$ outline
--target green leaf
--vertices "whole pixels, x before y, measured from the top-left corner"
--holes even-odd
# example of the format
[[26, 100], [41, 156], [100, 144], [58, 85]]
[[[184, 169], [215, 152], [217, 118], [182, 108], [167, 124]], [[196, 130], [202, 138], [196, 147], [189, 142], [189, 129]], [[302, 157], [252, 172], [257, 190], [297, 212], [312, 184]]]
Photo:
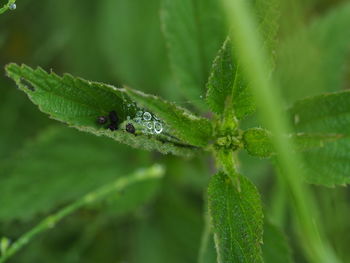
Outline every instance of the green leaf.
[[313, 96], [323, 92], [329, 92], [338, 91], [343, 88], [346, 80], [346, 66], [348, 62], [348, 54], [350, 50], [350, 33], [348, 29], [350, 21], [350, 3], [346, 1], [339, 4], [330, 11], [322, 16], [315, 19], [306, 27], [287, 38], [285, 42], [281, 45], [278, 71], [278, 75], [281, 82], [281, 86], [286, 93], [285, 97], [291, 101], [309, 96]]
[[[144, 127], [148, 122], [136, 122], [136, 113], [141, 110], [128, 96], [122, 89], [105, 84], [87, 81], [67, 74], [60, 77], [53, 73], [49, 74], [40, 68], [34, 70], [25, 65], [19, 66], [15, 64], [9, 64], [6, 68], [7, 75], [15, 81], [21, 90], [25, 92], [34, 104], [38, 105], [40, 110], [48, 114], [54, 119], [67, 123], [67, 124], [80, 130], [92, 133], [96, 135], [103, 135], [136, 148], [140, 148], [148, 150], [157, 150], [164, 154], [169, 153], [179, 155], [188, 156], [193, 153], [194, 148], [175, 139], [171, 135], [164, 133], [159, 134], [154, 134], [153, 129], [150, 130]], [[115, 110], [120, 120], [118, 130], [114, 131], [107, 129], [106, 125], [98, 125], [97, 120], [98, 116], [107, 116], [111, 110]], [[126, 123], [132, 123], [136, 129], [136, 134], [132, 134], [126, 131]], [[154, 123], [153, 118], [149, 123], [153, 127]], [[161, 121], [157, 122], [162, 125]]]
[[273, 70], [275, 63], [277, 41], [277, 36], [279, 28], [280, 18], [280, 4], [278, 0], [254, 0], [254, 9], [258, 20], [259, 26], [259, 30], [261, 34], [264, 44], [265, 48], [266, 48], [270, 55], [270, 65]]
[[247, 151], [250, 155], [265, 158], [263, 157], [268, 157], [272, 155], [274, 151], [273, 147], [271, 143], [270, 134], [265, 129], [257, 128], [253, 128], [245, 131], [244, 132], [242, 138], [245, 150], [247, 150]]
[[318, 150], [323, 147], [328, 146], [328, 144], [344, 138], [344, 136], [340, 134], [328, 134], [306, 133], [296, 133], [298, 134], [293, 134], [289, 136], [294, 142], [294, 144], [296, 151], [303, 152], [311, 150]]
[[209, 209], [215, 240], [218, 256], [218, 262], [244, 262], [248, 263], [259, 262], [263, 262], [261, 248], [263, 233], [263, 216], [260, 197], [256, 188], [246, 177], [240, 176], [240, 191], [234, 186], [229, 176], [225, 175], [224, 173], [220, 172], [211, 179], [208, 190]]
[[[134, 166], [129, 165], [132, 157], [133, 163], [142, 163], [141, 155], [137, 155], [133, 152], [129, 152], [127, 147], [120, 145], [116, 145], [106, 138], [100, 138], [68, 128], [52, 127], [44, 132], [36, 139], [27, 144], [13, 159], [6, 163], [1, 165], [0, 171], [0, 190], [1, 194], [0, 209], [0, 220], [20, 219], [27, 220], [40, 213], [46, 213], [61, 205], [68, 203], [101, 186], [108, 183], [133, 170]], [[157, 181], [138, 183], [124, 194], [131, 199], [127, 202], [120, 201], [122, 210], [118, 211], [118, 200], [114, 201], [118, 213], [128, 212], [151, 198], [156, 193]], [[134, 194], [138, 196], [132, 198]]]
[[[232, 54], [233, 50], [231, 39], [227, 38], [217, 55], [212, 65], [211, 72], [207, 86], [207, 96], [206, 98], [211, 110], [218, 114], [223, 114], [225, 107], [233, 108], [234, 112], [238, 119], [242, 119], [255, 111], [255, 103], [252, 95], [243, 76], [243, 71], [236, 59]], [[254, 8], [259, 21], [259, 28], [263, 38], [265, 46], [271, 53], [271, 59], [270, 63], [273, 68], [274, 62], [274, 56], [276, 45], [276, 38], [278, 27], [278, 21], [279, 15], [277, 5], [275, 1], [270, 1], [262, 0], [260, 1], [254, 1]]]
[[208, 76], [209, 69], [215, 54], [224, 40], [226, 33], [223, 13], [220, 6], [220, 2], [215, 0], [180, 0], [176, 1], [170, 0], [163, 0], [161, 15], [163, 30], [167, 43], [170, 62], [175, 79], [178, 81], [179, 91], [189, 99], [194, 100], [197, 106], [203, 106], [200, 97], [203, 93]]
[[280, 230], [275, 226], [268, 222], [265, 222], [264, 227], [264, 243], [262, 247], [263, 252], [264, 262], [269, 263], [280, 263], [282, 262], [287, 263], [291, 263], [293, 262], [291, 254], [291, 250], [287, 242], [286, 238]]
[[[265, 158], [275, 154], [275, 151], [272, 144], [272, 136], [269, 132], [264, 129], [260, 128], [252, 128], [243, 132], [242, 139], [245, 150], [251, 155], [256, 157]], [[294, 151], [301, 152], [323, 147], [328, 143], [333, 142], [344, 137], [343, 135], [335, 134], [328, 134], [306, 133], [295, 133], [285, 137], [286, 140], [293, 140], [294, 144]]]
[[330, 93], [298, 101], [290, 108], [288, 112], [293, 122], [296, 132], [309, 133], [316, 133], [325, 136], [333, 136], [334, 140], [320, 148], [314, 148], [304, 153], [306, 168], [306, 180], [311, 183], [327, 185], [332, 186], [332, 185], [350, 183], [350, 177], [348, 171], [350, 168], [350, 157], [349, 153], [350, 145], [350, 111], [349, 107], [350, 99], [350, 91], [342, 91], [344, 92]]
[[350, 110], [349, 106], [350, 100], [350, 91], [343, 91], [341, 92], [329, 93], [297, 101], [289, 110], [288, 112], [291, 117], [297, 132], [333, 133], [334, 134], [350, 134]]
[[125, 92], [126, 91], [131, 98], [144, 107], [155, 113], [160, 118], [169, 126], [173, 134], [174, 134], [183, 141], [196, 146], [207, 146], [212, 139], [212, 126], [209, 120], [205, 118], [199, 117], [194, 115], [185, 109], [177, 106], [173, 103], [168, 102], [158, 97], [152, 95], [148, 95], [141, 92], [126, 88]]
[[231, 40], [227, 38], [214, 61], [212, 68], [212, 71], [207, 84], [207, 102], [212, 110], [218, 114], [224, 113], [225, 106], [233, 105], [234, 112], [238, 119], [241, 119], [255, 111], [255, 106], [253, 100], [253, 98], [241, 76], [241, 71], [238, 65], [233, 63], [232, 52], [232, 47]]

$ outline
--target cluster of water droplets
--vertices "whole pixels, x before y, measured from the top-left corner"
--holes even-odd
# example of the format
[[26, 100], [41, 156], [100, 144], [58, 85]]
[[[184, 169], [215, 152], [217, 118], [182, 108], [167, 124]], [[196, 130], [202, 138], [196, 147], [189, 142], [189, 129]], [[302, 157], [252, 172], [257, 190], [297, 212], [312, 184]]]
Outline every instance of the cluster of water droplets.
[[136, 110], [136, 113], [134, 117], [127, 116], [127, 120], [135, 122], [137, 126], [135, 126], [136, 129], [141, 127], [141, 132], [145, 134], [161, 134], [164, 130], [164, 123], [153, 114], [144, 109], [140, 109], [135, 102], [132, 102], [126, 105], [128, 109]]
[[161, 134], [163, 131], [163, 125], [161, 121], [154, 115], [153, 115], [149, 112], [140, 110], [138, 111], [137, 111], [135, 116], [133, 120], [138, 124], [142, 126], [143, 128], [142, 132], [148, 134]]

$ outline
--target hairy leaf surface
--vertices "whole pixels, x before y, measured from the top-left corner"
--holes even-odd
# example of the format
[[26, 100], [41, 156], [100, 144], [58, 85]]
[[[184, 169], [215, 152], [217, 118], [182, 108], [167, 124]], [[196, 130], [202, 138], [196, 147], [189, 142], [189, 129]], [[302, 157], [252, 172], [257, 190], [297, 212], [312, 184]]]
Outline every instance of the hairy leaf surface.
[[248, 263], [263, 262], [261, 248], [263, 232], [263, 216], [260, 198], [259, 194], [256, 188], [247, 178], [240, 176], [240, 192], [233, 184], [230, 177], [221, 172], [217, 174], [211, 179], [208, 190], [209, 209], [215, 240], [218, 256], [218, 262], [244, 262]]
[[[60, 77], [53, 73], [48, 73], [40, 68], [34, 69], [24, 65], [9, 64], [6, 68], [8, 76], [13, 79], [21, 90], [25, 92], [34, 104], [38, 105], [40, 110], [50, 115], [50, 117], [63, 122], [80, 130], [89, 132], [98, 135], [103, 135], [136, 148], [140, 148], [148, 150], [157, 150], [163, 153], [172, 153], [178, 155], [190, 156], [193, 152], [193, 147], [182, 143], [171, 136], [160, 134], [158, 135], [145, 133], [143, 127], [132, 120], [140, 109], [129, 97], [124, 90], [106, 84], [88, 81], [66, 74]], [[111, 110], [116, 111], [120, 122], [118, 130], [112, 131], [107, 128], [108, 124], [100, 125], [96, 122], [99, 116], [107, 116]], [[136, 135], [126, 131], [126, 123], [132, 123], [136, 128]]]
[[[207, 102], [212, 110], [219, 115], [224, 112], [225, 107], [232, 107], [238, 119], [242, 119], [255, 111], [255, 103], [243, 75], [243, 70], [239, 65], [238, 60], [231, 54], [234, 54], [234, 48], [231, 39], [227, 38], [217, 55], [212, 65], [211, 72], [207, 86]], [[277, 1], [253, 1], [253, 7], [256, 13], [259, 23], [259, 29], [264, 41], [265, 46], [271, 54], [270, 66], [273, 68], [274, 62], [276, 43], [276, 36], [278, 28], [278, 21], [279, 17]]]
[[247, 115], [251, 114], [255, 109], [253, 98], [246, 85], [243, 79], [241, 71], [238, 64], [234, 64], [232, 53], [232, 44], [230, 39], [228, 37], [213, 63], [212, 70], [207, 86], [207, 101], [211, 109], [218, 114], [224, 113], [225, 105], [233, 104], [233, 108], [238, 119], [242, 119]]
[[173, 133], [182, 140], [190, 144], [197, 146], [207, 146], [212, 138], [212, 126], [209, 120], [205, 118], [199, 117], [194, 115], [185, 109], [178, 106], [173, 103], [168, 102], [158, 97], [152, 95], [148, 95], [141, 92], [126, 88], [126, 91], [130, 96], [133, 99], [138, 103], [156, 114], [169, 125]]

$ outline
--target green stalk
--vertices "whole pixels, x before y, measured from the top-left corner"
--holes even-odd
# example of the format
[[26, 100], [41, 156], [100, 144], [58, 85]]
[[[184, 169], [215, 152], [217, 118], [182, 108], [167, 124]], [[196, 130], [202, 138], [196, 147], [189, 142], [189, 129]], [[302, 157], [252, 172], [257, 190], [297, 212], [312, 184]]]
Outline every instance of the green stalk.
[[8, 3], [3, 5], [4, 6], [0, 8], [0, 14], [2, 14], [9, 10], [10, 10], [10, 6], [14, 4], [15, 4], [16, 0], [8, 0]]
[[0, 258], [0, 263], [4, 263], [12, 256], [21, 249], [35, 237], [39, 234], [53, 227], [61, 220], [68, 215], [87, 205], [104, 198], [113, 193], [117, 193], [121, 191], [130, 185], [138, 182], [147, 180], [161, 178], [164, 174], [164, 168], [158, 165], [154, 165], [148, 169], [144, 169], [137, 171], [129, 176], [122, 177], [113, 182], [106, 185], [94, 191], [87, 194], [80, 199], [67, 206], [56, 213], [45, 218], [40, 223], [23, 235], [8, 248]]
[[235, 53], [239, 58], [242, 64], [250, 84], [264, 123], [275, 135], [273, 143], [278, 154], [277, 160], [283, 171], [281, 175], [287, 186], [294, 207], [303, 247], [310, 262], [319, 263], [326, 263], [339, 262], [332, 249], [328, 244], [320, 232], [319, 226], [315, 210], [315, 204], [308, 189], [302, 182], [301, 160], [298, 155], [292, 153], [289, 149], [293, 149], [292, 144], [289, 140], [285, 140], [282, 135], [291, 131], [290, 126], [286, 119], [282, 113], [282, 99], [279, 93], [276, 85], [269, 77], [270, 73], [267, 65], [268, 57], [266, 53], [263, 49], [263, 44], [257, 32], [257, 25], [247, 3], [249, 1], [241, 0], [222, 0], [225, 8], [227, 12], [229, 25], [232, 27], [231, 37], [235, 44]]

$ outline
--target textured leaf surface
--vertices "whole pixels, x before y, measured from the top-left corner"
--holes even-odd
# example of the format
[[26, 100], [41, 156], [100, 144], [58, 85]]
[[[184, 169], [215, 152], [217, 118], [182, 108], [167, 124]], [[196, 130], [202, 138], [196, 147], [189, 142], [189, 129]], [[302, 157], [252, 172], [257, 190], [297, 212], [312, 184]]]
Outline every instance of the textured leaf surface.
[[281, 81], [281, 86], [286, 94], [286, 98], [291, 101], [309, 96], [313, 96], [323, 92], [329, 92], [338, 91], [344, 87], [346, 75], [346, 66], [348, 62], [348, 55], [350, 51], [350, 33], [348, 29], [350, 21], [350, 3], [346, 1], [336, 6], [329, 12], [313, 20], [307, 27], [287, 39], [281, 46], [279, 60], [278, 74]]
[[226, 33], [224, 20], [224, 16], [220, 8], [220, 2], [215, 0], [180, 0], [176, 1], [170, 0], [163, 0], [163, 3], [161, 15], [164, 34], [166, 39], [170, 61], [175, 78], [178, 82], [180, 92], [188, 98], [197, 102], [197, 105], [203, 102], [198, 102], [201, 95], [204, 93], [205, 84], [208, 78], [209, 69], [217, 51], [225, 38]]
[[[242, 119], [255, 111], [255, 105], [252, 95], [248, 89], [247, 84], [244, 80], [242, 68], [239, 65], [236, 58], [232, 56], [233, 48], [231, 40], [228, 37], [219, 51], [211, 69], [211, 73], [207, 85], [207, 101], [210, 107], [215, 113], [220, 114], [224, 112], [225, 106], [228, 107], [232, 106], [238, 119]], [[276, 47], [276, 36], [278, 28], [278, 20], [279, 16], [278, 7], [275, 0], [271, 1], [261, 0], [263, 1], [254, 1], [254, 7], [259, 23], [259, 28], [263, 38], [265, 46], [271, 53], [271, 67], [274, 63], [274, 50]]]
[[[29, 219], [39, 213], [46, 213], [59, 206], [67, 203], [78, 198], [102, 185], [106, 184], [132, 170], [134, 166], [128, 166], [131, 159], [133, 163], [141, 163], [141, 156], [133, 155], [123, 146], [115, 144], [106, 138], [100, 138], [68, 128], [52, 127], [44, 132], [35, 140], [24, 147], [10, 163], [1, 164], [0, 173], [0, 190], [1, 194], [0, 205], [0, 216], [1, 220], [22, 219]], [[124, 193], [129, 200], [120, 202], [122, 210], [118, 211], [118, 200], [114, 201], [117, 212], [127, 212], [148, 200], [153, 196], [157, 187], [157, 181], [137, 183]], [[123, 154], [118, 153], [121, 149]]]
[[196, 146], [207, 146], [212, 138], [212, 127], [210, 122], [208, 119], [196, 116], [191, 113], [185, 109], [177, 106], [158, 97], [151, 95], [144, 94], [144, 93], [127, 88], [126, 91], [130, 96], [133, 99], [139, 104], [153, 112], [163, 120], [164, 120], [167, 125], [169, 125], [172, 132], [183, 141]]
[[[66, 74], [60, 77], [53, 73], [49, 74], [40, 68], [34, 70], [24, 65], [20, 66], [15, 64], [11, 64], [6, 67], [7, 75], [14, 80], [22, 91], [28, 94], [33, 103], [39, 106], [40, 110], [48, 114], [55, 119], [66, 123], [74, 127], [84, 131], [90, 132], [96, 135], [103, 135], [134, 147], [150, 150], [157, 150], [163, 153], [170, 153], [187, 156], [192, 153], [193, 147], [182, 144], [170, 137], [157, 135], [152, 135], [143, 133], [143, 128], [134, 123], [136, 127], [136, 135], [126, 132], [125, 128], [127, 123], [132, 122], [128, 117], [132, 119], [140, 109], [135, 105], [123, 90], [106, 84], [88, 81]], [[112, 131], [106, 128], [106, 125], [98, 125], [97, 120], [98, 116], [106, 116], [112, 110], [116, 111], [121, 123], [117, 131]]]
[[242, 136], [244, 147], [250, 155], [260, 157], [269, 157], [274, 151], [273, 147], [271, 143], [270, 135], [266, 130], [259, 128], [255, 128], [244, 131], [243, 136]]
[[264, 262], [269, 263], [291, 263], [293, 262], [291, 254], [291, 250], [287, 242], [286, 238], [280, 230], [269, 222], [265, 222], [264, 229], [264, 243], [262, 247], [263, 252]]
[[259, 30], [263, 40], [265, 48], [269, 52], [270, 56], [270, 66], [274, 69], [274, 60], [276, 55], [277, 37], [278, 32], [279, 28], [280, 12], [280, 4], [278, 0], [254, 0], [254, 9], [258, 20], [259, 26]]
[[238, 65], [234, 63], [232, 56], [232, 44], [230, 39], [228, 37], [213, 63], [212, 70], [207, 86], [207, 101], [211, 109], [218, 114], [224, 113], [225, 105], [232, 104], [236, 115], [239, 120], [248, 115], [255, 111], [255, 107], [252, 96], [247, 88], [246, 84], [243, 80], [241, 71]]
[[291, 117], [294, 124], [294, 127], [297, 132], [326, 134], [333, 134], [333, 136], [338, 136], [339, 140], [326, 144], [321, 148], [315, 149], [305, 152], [306, 172], [306, 178], [308, 182], [313, 183], [327, 185], [344, 184], [350, 182], [350, 137], [350, 91], [344, 91], [342, 92], [326, 94], [298, 101], [289, 111]]
[[208, 192], [209, 210], [211, 218], [218, 255], [218, 262], [247, 262], [245, 263], [263, 262], [261, 250], [261, 246], [263, 233], [263, 216], [260, 197], [256, 188], [247, 178], [240, 176], [240, 193], [234, 186], [230, 178], [223, 173], [218, 173], [210, 181]]

